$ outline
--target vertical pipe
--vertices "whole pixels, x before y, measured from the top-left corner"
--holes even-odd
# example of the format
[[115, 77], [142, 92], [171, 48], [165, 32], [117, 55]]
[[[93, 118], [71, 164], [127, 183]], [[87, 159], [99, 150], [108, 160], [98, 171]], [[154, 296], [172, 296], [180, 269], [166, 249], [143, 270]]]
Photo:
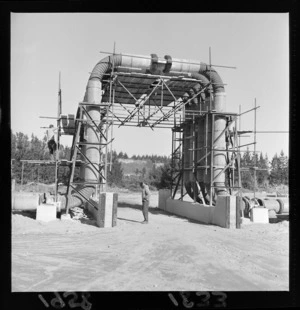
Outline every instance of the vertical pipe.
[[208, 161], [207, 163], [208, 158], [207, 157], [208, 145], [207, 141], [208, 143], [208, 113], [206, 113], [205, 118], [205, 155], [206, 153], [205, 162], [205, 173], [207, 176], [207, 169]]
[[[239, 105], [239, 131], [241, 131], [241, 105]], [[240, 143], [238, 143], [240, 147], [241, 143], [240, 140], [240, 136], [239, 134], [238, 141]]]
[[[214, 174], [213, 172], [214, 180], [214, 184], [215, 192], [219, 195], [228, 195], [227, 191], [225, 187], [225, 172], [219, 173], [226, 165], [226, 141], [224, 137], [221, 137], [218, 141], [213, 144], [215, 144], [213, 148], [216, 148], [223, 151], [214, 151], [213, 154]], [[226, 115], [214, 115], [214, 129], [213, 133], [214, 141], [216, 140], [226, 127]], [[225, 112], [226, 108], [225, 96], [226, 94], [222, 92], [219, 92], [214, 95], [214, 109], [218, 112]]]
[[173, 172], [174, 166], [174, 128], [170, 129], [172, 130], [172, 146], [171, 163], [171, 181], [170, 185], [171, 197], [173, 197], [173, 176], [174, 176]]
[[[96, 165], [100, 162], [102, 162], [102, 151], [101, 144], [99, 147], [99, 143], [102, 144], [103, 140], [102, 135], [100, 135], [100, 140], [98, 132], [92, 122], [88, 122], [85, 127], [86, 135], [86, 139], [88, 143], [96, 143], [93, 145], [91, 144], [87, 145], [85, 150], [86, 154], [85, 155], [90, 159], [92, 163]], [[101, 83], [98, 79], [94, 79], [89, 81], [87, 89], [87, 103], [97, 104], [101, 103], [102, 94]], [[90, 163], [86, 163], [84, 170], [84, 178], [86, 182], [95, 182], [99, 181], [98, 173]], [[87, 111], [96, 124], [99, 124], [99, 130], [103, 130], [103, 126], [104, 125], [100, 124], [101, 120], [100, 107], [94, 106], [87, 106]]]
[[200, 116], [197, 120], [196, 126], [197, 130], [197, 137], [196, 139], [197, 143], [196, 147], [197, 151], [196, 152], [196, 161], [195, 159], [196, 164], [197, 174], [197, 180], [200, 184], [204, 182], [204, 176], [206, 168], [203, 169], [203, 167], [199, 168], [198, 166], [204, 166], [203, 162], [207, 162], [207, 158], [199, 163], [198, 164], [198, 159], [202, 158], [206, 154], [205, 149], [205, 125], [206, 127], [205, 120], [205, 116]]
[[241, 228], [240, 214], [241, 210], [242, 198], [240, 195], [238, 197], [237, 195], [236, 211], [236, 228], [239, 229]]
[[192, 164], [193, 182], [193, 188], [194, 202], [196, 202], [196, 178], [195, 176], [196, 172], [195, 151], [196, 153], [195, 148], [195, 118], [193, 113], [192, 128], [192, 148], [191, 153], [192, 151]]
[[[180, 135], [181, 149], [181, 200], [183, 200], [183, 194], [184, 178], [184, 160], [183, 143], [183, 127], [180, 132], [180, 133], [179, 137]], [[180, 126], [182, 125], [181, 120], [181, 115], [180, 118]]]
[[[161, 109], [163, 106], [163, 87], [164, 83], [162, 81], [161, 86]], [[161, 81], [160, 79], [160, 81], [159, 84]]]
[[[113, 139], [113, 134], [114, 120], [113, 111], [114, 113], [114, 108], [115, 92], [115, 86], [113, 89], [113, 100], [111, 108], [112, 110], [112, 114], [111, 112], [112, 117], [111, 122], [111, 140]], [[110, 147], [110, 172], [112, 168], [112, 143], [111, 141]]]
[[22, 162], [22, 166], [21, 179], [21, 188], [23, 191], [23, 182], [24, 168], [24, 162]]
[[[233, 122], [235, 123], [234, 130], [234, 141], [232, 147], [235, 151], [236, 149], [236, 139], [237, 123], [237, 116], [235, 116]], [[234, 160], [233, 165], [232, 164], [233, 168], [231, 171], [232, 171], [232, 186], [235, 187], [235, 179], [236, 171], [235, 173], [236, 168], [235, 161], [237, 160]], [[231, 155], [232, 157], [232, 154]]]
[[213, 150], [214, 146], [214, 114], [211, 113], [211, 142], [210, 153], [211, 151], [210, 157], [211, 161], [210, 162], [210, 189], [209, 187], [210, 193], [210, 206], [212, 206], [213, 190], [214, 190], [213, 185], [213, 177], [214, 165], [213, 160], [214, 154]]
[[174, 127], [176, 124], [176, 115], [175, 104], [175, 100], [173, 105], [174, 113]]
[[[240, 166], [241, 162], [240, 157], [241, 159], [241, 154], [242, 153], [238, 152], [238, 188], [239, 186], [238, 191], [240, 198], [241, 200], [242, 198], [241, 182], [241, 173]], [[236, 134], [236, 140], [237, 138], [237, 132]], [[239, 147], [238, 150], [239, 152]], [[243, 210], [242, 212], [244, 212]]]
[[55, 154], [55, 197], [55, 202], [57, 202], [58, 194], [58, 186], [59, 162], [58, 164], [59, 159], [59, 155], [60, 137], [60, 117], [62, 108], [61, 103], [61, 74], [59, 71], [59, 81], [58, 100], [57, 121], [57, 133], [56, 131], [57, 136], [56, 143], [57, 141], [57, 146]]
[[256, 164], [257, 166], [256, 159], [256, 99], [255, 97], [254, 108], [254, 199], [256, 195]]
[[[107, 181], [107, 172], [108, 166], [107, 168], [108, 162], [108, 157], [107, 159], [108, 153], [108, 144], [107, 146], [108, 139], [109, 121], [109, 109], [107, 104], [106, 108], [106, 112], [105, 119], [106, 117], [105, 126], [105, 136], [106, 140], [105, 151], [104, 171], [105, 182], [103, 190], [104, 190], [105, 193], [107, 189], [106, 187], [107, 185], [106, 179]], [[110, 100], [109, 105], [111, 104], [111, 99], [110, 97], [109, 102]]]
[[[209, 79], [211, 82], [211, 47], [209, 47], [209, 68], [210, 66], [209, 75]], [[210, 94], [210, 111], [212, 110], [212, 106], [211, 93]]]

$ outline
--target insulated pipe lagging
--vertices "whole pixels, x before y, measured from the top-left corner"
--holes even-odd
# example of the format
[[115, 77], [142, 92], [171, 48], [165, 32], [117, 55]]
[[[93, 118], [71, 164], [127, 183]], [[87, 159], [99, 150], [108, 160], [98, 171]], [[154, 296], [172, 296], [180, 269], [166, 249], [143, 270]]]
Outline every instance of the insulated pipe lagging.
[[225, 91], [223, 83], [221, 78], [214, 68], [204, 63], [196, 64], [200, 61], [196, 61], [190, 60], [191, 61], [180, 59], [173, 59], [172, 66], [172, 70], [178, 72], [184, 72], [189, 73], [193, 76], [195, 74], [199, 74], [204, 75], [207, 79], [213, 83], [212, 86], [214, 93], [220, 92], [224, 92]]
[[225, 90], [222, 79], [221, 78], [217, 72], [211, 67], [205, 64], [201, 64], [199, 73], [203, 74], [205, 76], [212, 82], [212, 86], [214, 93], [223, 92], [225, 92]]

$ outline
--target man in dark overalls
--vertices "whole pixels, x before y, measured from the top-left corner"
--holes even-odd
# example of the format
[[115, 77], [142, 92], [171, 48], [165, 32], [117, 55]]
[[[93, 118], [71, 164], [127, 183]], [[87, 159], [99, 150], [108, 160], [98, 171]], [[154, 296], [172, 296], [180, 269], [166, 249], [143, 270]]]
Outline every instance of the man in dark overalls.
[[49, 151], [53, 158], [53, 160], [55, 159], [54, 154], [57, 148], [57, 144], [55, 140], [56, 140], [56, 130], [52, 124], [51, 124], [46, 132], [47, 139], [47, 143], [49, 150]]
[[144, 218], [144, 222], [143, 220], [142, 224], [148, 224], [148, 212], [150, 197], [150, 192], [149, 188], [147, 184], [143, 182], [141, 182], [140, 185], [142, 189], [142, 210]]

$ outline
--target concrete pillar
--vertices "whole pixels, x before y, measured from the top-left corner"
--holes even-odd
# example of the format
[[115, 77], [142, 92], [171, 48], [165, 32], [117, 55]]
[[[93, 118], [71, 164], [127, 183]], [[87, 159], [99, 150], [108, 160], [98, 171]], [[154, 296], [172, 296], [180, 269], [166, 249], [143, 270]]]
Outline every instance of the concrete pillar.
[[44, 204], [37, 206], [36, 213], [36, 220], [41, 220], [39, 221], [47, 222], [52, 221], [57, 219], [57, 204], [55, 203], [53, 204]]
[[171, 191], [168, 189], [162, 189], [160, 190], [159, 191], [159, 195], [158, 208], [163, 209], [161, 210], [166, 210], [166, 200], [171, 197]]
[[90, 199], [91, 202], [98, 207], [98, 211], [88, 203], [87, 202], [86, 206], [88, 210], [96, 221], [97, 222], [97, 226], [103, 228], [109, 227], [113, 227], [117, 225], [117, 214], [118, 198], [118, 194], [116, 193], [107, 192], [103, 193], [100, 193], [99, 197], [99, 201], [96, 201], [92, 199]]
[[237, 199], [236, 196], [218, 196], [217, 199], [216, 205], [213, 214], [213, 218], [212, 223], [219, 226], [226, 228], [235, 228], [237, 227], [236, 216], [237, 216], [236, 211], [236, 203]]
[[251, 221], [257, 223], [269, 223], [269, 210], [266, 208], [253, 208], [252, 210], [251, 208], [250, 215]]
[[11, 191], [14, 192], [15, 190], [15, 182], [16, 184], [15, 179], [12, 179], [11, 182]]

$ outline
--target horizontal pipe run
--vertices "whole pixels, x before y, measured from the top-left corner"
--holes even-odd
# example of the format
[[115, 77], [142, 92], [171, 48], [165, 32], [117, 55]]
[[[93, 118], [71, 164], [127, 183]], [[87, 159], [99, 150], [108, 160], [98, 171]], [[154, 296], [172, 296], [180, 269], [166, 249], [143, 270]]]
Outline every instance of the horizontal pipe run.
[[[129, 54], [117, 53], [108, 52], [100, 51], [99, 53], [111, 55], [126, 56], [130, 57], [143, 59], [147, 59], [151, 60], [151, 57], [147, 56], [133, 55]], [[176, 63], [187, 64], [200, 65], [206, 63], [200, 62], [201, 63], [195, 62], [190, 62], [185, 60], [173, 59], [172, 58], [172, 62]], [[237, 69], [237, 67], [231, 66], [217, 65], [211, 64], [210, 66], [216, 67], [220, 67], [233, 69]], [[166, 59], [164, 58], [158, 57], [158, 61], [165, 62], [166, 62]]]

